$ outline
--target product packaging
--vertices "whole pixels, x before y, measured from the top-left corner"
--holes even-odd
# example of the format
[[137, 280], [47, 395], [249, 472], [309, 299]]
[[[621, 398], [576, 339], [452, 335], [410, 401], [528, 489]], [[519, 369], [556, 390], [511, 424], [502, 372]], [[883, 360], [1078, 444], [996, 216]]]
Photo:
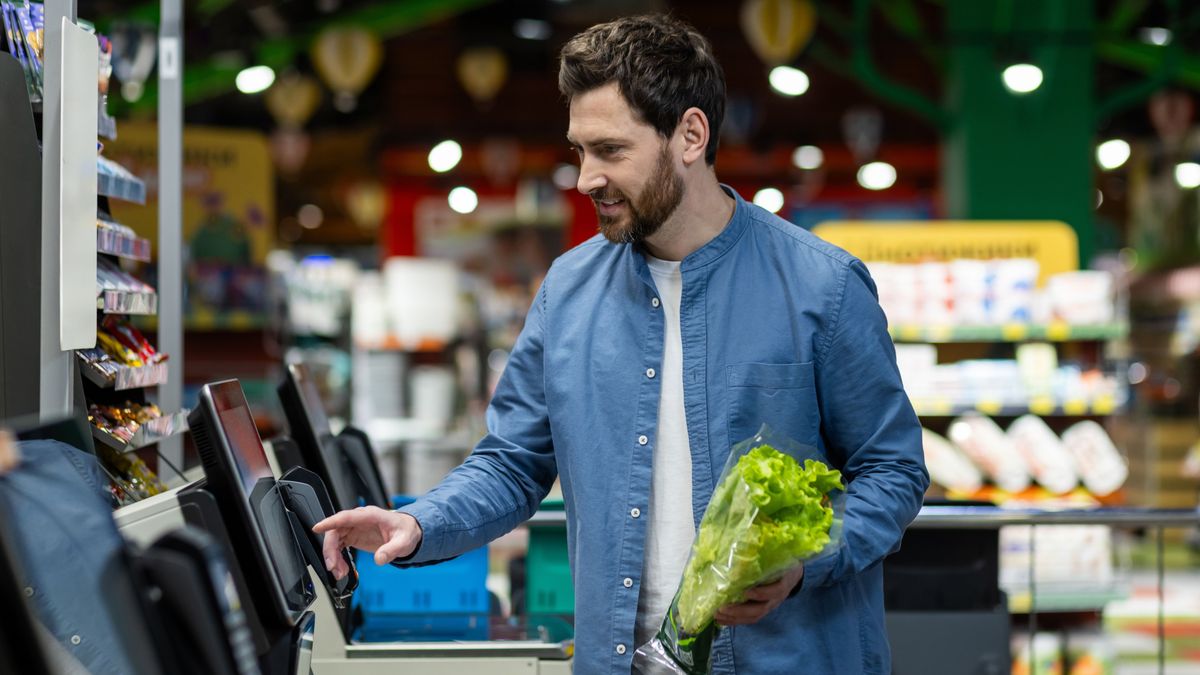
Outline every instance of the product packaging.
[[990, 418], [974, 413], [969, 413], [952, 421], [949, 430], [949, 439], [970, 457], [1000, 489], [1010, 492], [1020, 492], [1029, 487], [1031, 480], [1027, 464], [1006, 435]]
[[712, 646], [719, 628], [713, 620], [720, 607], [744, 601], [747, 590], [776, 580], [805, 561], [834, 554], [841, 543], [841, 527], [845, 497], [841, 473], [829, 467], [818, 450], [774, 434], [765, 425], [754, 437], [734, 445], [702, 519], [680, 586], [657, 635], [634, 653], [633, 672], [642, 675], [663, 673], [690, 675], [709, 673]]

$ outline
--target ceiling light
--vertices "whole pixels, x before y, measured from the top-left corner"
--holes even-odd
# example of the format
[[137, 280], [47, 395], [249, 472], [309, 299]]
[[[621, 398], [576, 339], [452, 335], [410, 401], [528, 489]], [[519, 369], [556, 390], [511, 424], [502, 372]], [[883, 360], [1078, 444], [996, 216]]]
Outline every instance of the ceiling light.
[[446, 140], [437, 144], [430, 152], [428, 158], [428, 162], [431, 169], [439, 173], [444, 173], [453, 169], [460, 161], [462, 157], [462, 148], [458, 143], [452, 140]]
[[1193, 162], [1184, 162], [1176, 165], [1174, 174], [1176, 182], [1181, 188], [1192, 189], [1200, 187], [1200, 164]]
[[778, 213], [782, 208], [784, 204], [784, 195], [778, 188], [765, 188], [758, 191], [753, 198], [753, 203], [773, 213]]
[[460, 186], [452, 189], [448, 196], [448, 203], [451, 209], [460, 214], [470, 214], [478, 207], [478, 198], [476, 193], [471, 188]]
[[785, 96], [792, 97], [802, 95], [808, 90], [810, 82], [806, 73], [799, 69], [788, 66], [778, 66], [771, 70], [769, 76], [769, 83], [775, 91]]
[[1026, 63], [1020, 63], [1009, 66], [1003, 71], [1002, 78], [1005, 85], [1012, 92], [1018, 94], [1026, 94], [1034, 91], [1040, 87], [1043, 81], [1043, 74], [1041, 69], [1034, 65]]
[[875, 161], [862, 166], [857, 173], [857, 180], [862, 187], [872, 190], [883, 190], [891, 187], [896, 182], [897, 174], [895, 167], [888, 163], [880, 161]]
[[793, 153], [792, 160], [794, 165], [800, 169], [809, 170], [814, 170], [820, 168], [823, 164], [824, 159], [823, 152], [819, 147], [811, 145], [797, 147]]
[[301, 227], [311, 230], [319, 228], [323, 222], [324, 216], [322, 209], [318, 206], [314, 204], [305, 204], [298, 210], [296, 219]]
[[513, 28], [514, 33], [517, 37], [528, 40], [545, 40], [549, 39], [552, 33], [552, 27], [546, 20], [523, 18], [515, 21]]
[[275, 80], [275, 73], [269, 66], [259, 65], [249, 67], [242, 70], [236, 76], [235, 83], [238, 90], [245, 94], [256, 94], [269, 88]]
[[1112, 139], [1102, 143], [1097, 147], [1096, 154], [1097, 161], [1103, 170], [1112, 170], [1121, 167], [1129, 159], [1131, 152], [1129, 144], [1125, 141], [1121, 139]]
[[1140, 40], [1145, 43], [1160, 46], [1168, 45], [1171, 41], [1173, 36], [1171, 30], [1163, 27], [1142, 27], [1138, 32]]

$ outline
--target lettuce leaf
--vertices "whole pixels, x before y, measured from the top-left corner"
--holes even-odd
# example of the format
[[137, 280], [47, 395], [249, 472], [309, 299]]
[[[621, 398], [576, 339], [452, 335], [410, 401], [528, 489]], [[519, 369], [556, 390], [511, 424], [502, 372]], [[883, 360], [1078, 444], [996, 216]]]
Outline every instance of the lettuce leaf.
[[744, 592], [823, 550], [830, 540], [833, 512], [826, 497], [832, 490], [843, 489], [841, 473], [820, 462], [809, 459], [802, 465], [794, 458], [768, 445], [760, 445], [742, 456], [717, 487], [702, 519], [692, 553], [685, 569], [677, 600], [681, 628], [688, 633], [697, 633], [711, 622], [720, 606], [744, 601]]

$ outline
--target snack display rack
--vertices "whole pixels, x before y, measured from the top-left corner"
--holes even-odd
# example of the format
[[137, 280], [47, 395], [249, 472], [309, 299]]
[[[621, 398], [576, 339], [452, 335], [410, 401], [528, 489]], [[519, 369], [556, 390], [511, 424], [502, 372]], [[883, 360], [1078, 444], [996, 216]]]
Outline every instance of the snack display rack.
[[[7, 159], [0, 176], [0, 324], [0, 417], [73, 415], [91, 418], [94, 448], [113, 479], [115, 494], [125, 502], [152, 494], [163, 485], [148, 468], [156, 463], [164, 478], [175, 478], [171, 467], [182, 466], [182, 432], [186, 430], [186, 410], [182, 408], [182, 302], [180, 180], [182, 120], [179, 96], [179, 5], [166, 2], [160, 20], [160, 55], [167, 67], [159, 73], [160, 192], [156, 275], [151, 240], [112, 220], [109, 199], [145, 204], [147, 185], [132, 172], [103, 156], [103, 139], [116, 139], [119, 125], [105, 110], [112, 43], [78, 18], [75, 0], [47, 0], [45, 4], [27, 5], [35, 20], [32, 28], [8, 39], [0, 60], [0, 151]], [[147, 340], [125, 319], [129, 314], [155, 317], [156, 332]], [[119, 486], [121, 470], [128, 474], [127, 491]], [[156, 276], [157, 289], [143, 281]]]

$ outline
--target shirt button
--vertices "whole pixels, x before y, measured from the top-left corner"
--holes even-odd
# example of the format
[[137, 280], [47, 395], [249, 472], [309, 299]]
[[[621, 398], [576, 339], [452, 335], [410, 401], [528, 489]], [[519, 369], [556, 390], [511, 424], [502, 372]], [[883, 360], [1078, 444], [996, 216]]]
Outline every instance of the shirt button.
[[637, 440], [638, 440], [639, 445], [645, 446], [648, 442], [648, 437], [644, 435], [640, 435]]
[[625, 578], [622, 582], [625, 588], [631, 588], [633, 584], [633, 580], [630, 578]]
[[29, 586], [31, 587], [25, 587], [24, 590], [25, 596], [30, 598], [34, 596], [34, 591], [33, 587]]
[[631, 509], [630, 514], [632, 518], [639, 518], [641, 513], [640, 509], [636, 507], [635, 507]]
[[623, 644], [617, 644], [616, 647], [616, 652], [618, 655], [622, 655], [626, 653], [626, 646]]
[[654, 369], [649, 367], [646, 371], [646, 376], [651, 379], [655, 377], [656, 373]]
[[660, 305], [660, 300], [657, 298], [653, 298], [651, 302], [651, 303], [654, 308], [658, 308]]
[[81, 637], [78, 635], [72, 635], [70, 639], [71, 644], [74, 645], [79, 645], [81, 642]]

